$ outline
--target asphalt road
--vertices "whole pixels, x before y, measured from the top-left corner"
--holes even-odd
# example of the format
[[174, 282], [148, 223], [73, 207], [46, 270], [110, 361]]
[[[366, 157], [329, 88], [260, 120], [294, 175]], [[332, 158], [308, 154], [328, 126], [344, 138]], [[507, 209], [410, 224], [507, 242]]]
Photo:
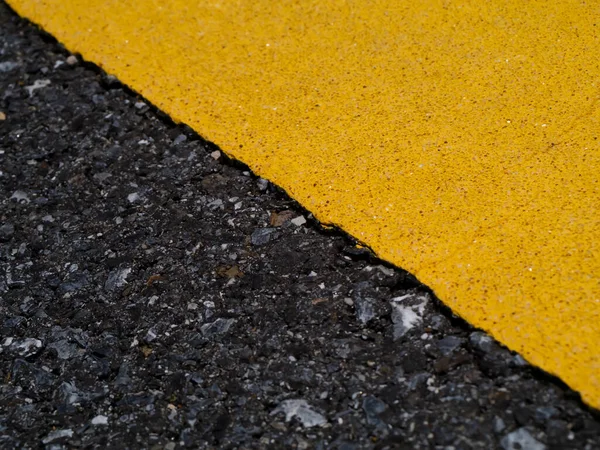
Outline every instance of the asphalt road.
[[405, 272], [384, 265], [339, 232], [323, 229], [279, 189], [221, 156], [216, 148], [185, 127], [177, 125], [113, 79], [64, 51], [53, 39], [21, 19], [0, 2], [0, 376], [0, 448], [129, 448], [468, 449], [600, 449], [600, 422], [575, 393], [452, 315], [427, 289]]

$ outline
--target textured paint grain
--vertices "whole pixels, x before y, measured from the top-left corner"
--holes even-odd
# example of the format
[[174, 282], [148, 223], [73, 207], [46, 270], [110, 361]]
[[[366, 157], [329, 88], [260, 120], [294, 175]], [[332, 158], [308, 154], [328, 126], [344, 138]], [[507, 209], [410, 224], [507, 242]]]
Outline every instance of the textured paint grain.
[[336, 224], [374, 249], [381, 257], [412, 271], [456, 312], [580, 392], [588, 404], [600, 408], [600, 190], [598, 180], [600, 169], [600, 7], [597, 2], [563, 1], [396, 1], [308, 0], [302, 1], [8, 0], [18, 12], [41, 25], [67, 46], [116, 76], [173, 117], [188, 124], [231, 155], [247, 163], [256, 172], [280, 185], [325, 223]]

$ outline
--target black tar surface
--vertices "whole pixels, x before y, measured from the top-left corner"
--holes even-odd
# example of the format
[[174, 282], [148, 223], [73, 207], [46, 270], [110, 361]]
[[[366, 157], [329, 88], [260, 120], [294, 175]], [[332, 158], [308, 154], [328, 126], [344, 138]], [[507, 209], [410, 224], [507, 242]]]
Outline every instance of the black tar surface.
[[417, 449], [600, 449], [600, 423], [572, 391], [536, 370], [486, 336], [455, 318], [422, 286], [404, 272], [384, 266], [339, 233], [326, 232], [278, 189], [227, 161], [189, 129], [172, 123], [110, 77], [70, 56], [59, 44], [0, 4], [0, 423], [0, 448], [64, 448]]

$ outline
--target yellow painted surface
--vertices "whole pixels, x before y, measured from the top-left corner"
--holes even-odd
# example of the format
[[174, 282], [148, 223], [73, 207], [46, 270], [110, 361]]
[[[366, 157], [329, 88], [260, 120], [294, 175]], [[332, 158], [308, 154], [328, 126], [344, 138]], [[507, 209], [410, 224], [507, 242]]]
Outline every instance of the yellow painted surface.
[[371, 247], [379, 256], [413, 272], [456, 312], [580, 392], [587, 403], [600, 408], [600, 100], [600, 4], [595, 1], [494, 1], [306, 0], [206, 0], [8, 0], [18, 12], [43, 26], [67, 46], [116, 76], [179, 121], [183, 121], [261, 175], [280, 185], [325, 223], [336, 224]]

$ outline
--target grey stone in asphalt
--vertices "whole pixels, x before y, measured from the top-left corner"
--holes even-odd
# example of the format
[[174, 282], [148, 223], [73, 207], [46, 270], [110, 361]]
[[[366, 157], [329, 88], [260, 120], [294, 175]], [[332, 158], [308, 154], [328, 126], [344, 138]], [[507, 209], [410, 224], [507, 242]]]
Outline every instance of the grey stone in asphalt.
[[501, 441], [501, 445], [504, 450], [546, 450], [547, 446], [536, 440], [526, 428], [520, 428], [505, 436]]
[[379, 426], [385, 426], [385, 423], [381, 420], [380, 415], [382, 413], [387, 409], [387, 405], [381, 400], [373, 396], [366, 396], [363, 400], [362, 407], [366, 415], [367, 423], [372, 425]]
[[300, 399], [290, 399], [282, 402], [271, 414], [283, 413], [287, 422], [295, 418], [301, 423], [303, 427], [308, 428], [325, 425], [327, 423], [327, 419], [321, 414], [316, 411], [308, 404], [306, 400]]
[[251, 243], [256, 246], [262, 246], [266, 244], [277, 235], [277, 228], [262, 228], [254, 231], [251, 236]]
[[355, 285], [353, 295], [353, 303], [355, 308], [357, 319], [363, 324], [365, 324], [377, 316], [375, 309], [376, 301], [373, 297], [369, 296], [369, 292], [373, 289], [370, 282], [362, 282]]
[[486, 334], [482, 332], [477, 331], [472, 333], [471, 333], [469, 337], [469, 341], [474, 348], [482, 352], [487, 353], [493, 351], [495, 346], [495, 341], [491, 337]]
[[390, 302], [392, 306], [392, 314], [391, 318], [394, 325], [394, 339], [400, 339], [414, 328], [422, 324], [424, 311], [428, 303], [428, 296], [421, 293], [409, 293], [393, 298]]
[[1, 226], [0, 227], [0, 242], [4, 242], [9, 241], [12, 236], [14, 233], [14, 225], [10, 223], [6, 223]]
[[217, 318], [215, 321], [201, 325], [201, 330], [202, 334], [206, 336], [213, 336], [221, 334], [228, 332], [230, 328], [235, 321], [235, 319], [231, 319]]
[[452, 336], [446, 336], [438, 341], [436, 344], [442, 355], [448, 355], [452, 353], [459, 348], [465, 343], [465, 339], [460, 337]]

